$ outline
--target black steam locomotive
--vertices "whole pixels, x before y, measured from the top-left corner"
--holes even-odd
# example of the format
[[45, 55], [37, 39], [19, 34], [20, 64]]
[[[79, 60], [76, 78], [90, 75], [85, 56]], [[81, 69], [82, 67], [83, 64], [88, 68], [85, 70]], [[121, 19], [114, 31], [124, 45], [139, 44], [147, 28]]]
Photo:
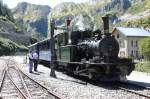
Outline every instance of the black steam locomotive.
[[[54, 36], [55, 40], [55, 52], [56, 54], [55, 69], [59, 69], [64, 70], [68, 73], [70, 74], [82, 76], [87, 77], [90, 79], [93, 79], [103, 81], [110, 81], [119, 80], [126, 77], [126, 75], [128, 75], [132, 72], [134, 68], [134, 64], [131, 59], [125, 58], [120, 58], [118, 57], [119, 49], [119, 45], [117, 41], [114, 36], [109, 33], [109, 17], [105, 16], [107, 17], [102, 17], [104, 24], [104, 31], [102, 34], [100, 30], [92, 32], [93, 31], [78, 31], [66, 32], [60, 33]], [[51, 62], [51, 39], [47, 39], [47, 40], [42, 41], [30, 46], [30, 50], [37, 50], [39, 54], [39, 56], [40, 62], [45, 64], [47, 62], [48, 64], [50, 60]], [[54, 25], [51, 29], [56, 28]], [[42, 57], [44, 56], [48, 58], [46, 58]]]

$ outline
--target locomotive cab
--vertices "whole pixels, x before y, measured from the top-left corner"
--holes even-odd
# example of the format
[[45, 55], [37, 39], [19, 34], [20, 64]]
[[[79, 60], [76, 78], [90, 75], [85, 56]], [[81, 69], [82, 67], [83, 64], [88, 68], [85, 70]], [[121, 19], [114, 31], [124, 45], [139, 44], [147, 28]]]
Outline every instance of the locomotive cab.
[[68, 33], [66, 32], [62, 33], [60, 33], [54, 37], [56, 38], [54, 39], [57, 39], [57, 42], [55, 43], [57, 56], [57, 61], [66, 62], [70, 62], [77, 61], [76, 52], [76, 46], [71, 44], [68, 44]]

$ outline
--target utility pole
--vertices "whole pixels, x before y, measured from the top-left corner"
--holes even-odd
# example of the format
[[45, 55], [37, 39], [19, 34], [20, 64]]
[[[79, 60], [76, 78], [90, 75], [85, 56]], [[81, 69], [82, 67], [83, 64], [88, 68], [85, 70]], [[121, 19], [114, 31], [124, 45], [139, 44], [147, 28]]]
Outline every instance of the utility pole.
[[51, 64], [50, 65], [51, 69], [50, 76], [56, 78], [55, 69], [56, 62], [56, 58], [55, 45], [55, 41], [54, 34], [55, 24], [53, 18], [50, 23], [51, 30], [50, 33], [51, 38], [50, 36], [51, 40], [50, 42], [51, 46]]

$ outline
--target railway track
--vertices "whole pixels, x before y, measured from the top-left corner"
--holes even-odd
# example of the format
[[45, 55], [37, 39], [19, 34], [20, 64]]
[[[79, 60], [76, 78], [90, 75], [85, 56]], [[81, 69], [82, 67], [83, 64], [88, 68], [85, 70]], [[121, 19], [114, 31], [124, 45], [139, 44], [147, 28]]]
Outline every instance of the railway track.
[[[57, 95], [54, 93], [50, 91], [44, 86], [39, 83], [31, 78], [17, 67], [19, 67], [12, 59], [8, 60], [10, 61], [6, 60], [8, 62], [6, 63], [8, 67], [5, 68], [2, 74], [3, 75], [2, 78], [4, 77], [4, 83], [0, 83], [0, 84], [4, 86], [2, 86], [0, 87], [2, 90], [1, 94], [2, 98], [4, 97], [6, 99], [12, 99], [14, 96], [14, 99], [64, 99], [66, 98], [61, 98]], [[113, 83], [111, 87], [110, 84], [109, 83], [108, 88], [106, 86], [106, 89], [110, 89], [109, 88], [109, 85], [110, 87], [111, 90], [109, 90], [108, 91], [109, 94], [111, 91], [112, 90], [114, 90], [120, 93], [117, 94], [128, 95], [134, 95], [131, 97], [135, 97], [135, 99], [149, 99], [150, 97], [150, 90], [143, 87], [132, 84], [119, 82], [120, 83], [118, 83], [114, 85]], [[8, 85], [13, 87], [11, 88], [7, 87], [6, 82], [7, 81], [9, 81]], [[5, 93], [3, 92], [9, 92], [9, 90], [13, 90], [10, 92], [13, 94], [9, 95], [9, 93]], [[15, 87], [12, 82], [13, 81], [16, 85]], [[105, 88], [103, 84], [99, 86], [102, 87], [104, 87]], [[9, 88], [6, 91], [5, 90], [5, 88]], [[1, 77], [0, 80], [2, 81]], [[5, 97], [8, 96], [9, 98]], [[12, 81], [11, 81], [10, 79], [12, 79]], [[17, 90], [20, 89], [20, 91]], [[22, 91], [23, 95], [21, 93]], [[0, 98], [1, 99], [1, 96]]]
[[26, 96], [24, 94], [16, 85], [12, 80], [8, 74], [7, 73], [6, 68], [3, 72], [2, 77], [0, 89], [1, 96], [0, 97], [6, 99], [26, 99]]
[[133, 83], [129, 83], [124, 81], [109, 83], [110, 82], [105, 83], [101, 82], [103, 83], [99, 83], [94, 81], [86, 81], [91, 83], [90, 84], [105, 88], [107, 88], [113, 90], [111, 89], [119, 90], [123, 90], [125, 92], [129, 93], [134, 94], [142, 98], [143, 99], [142, 97], [144, 97], [144, 99], [150, 99], [150, 88], [147, 88], [141, 85], [138, 85]]
[[[1, 84], [0, 88], [1, 96], [0, 98], [8, 99], [12, 99], [13, 96], [14, 98], [15, 99], [64, 99], [52, 92], [43, 85], [29, 77], [28, 75], [23, 72], [16, 66], [17, 64], [11, 59], [7, 60], [5, 60], [7, 65], [5, 69], [3, 70], [1, 82], [0, 84]], [[9, 95], [10, 90], [12, 90], [11, 93], [15, 95]], [[7, 97], [11, 97], [12, 98], [7, 98]], [[8, 85], [9, 83], [9, 87]]]
[[131, 93], [138, 95], [142, 97], [145, 97], [146, 99], [150, 99], [150, 89], [148, 88], [146, 88], [142, 86], [131, 83], [124, 82], [121, 82], [117, 83], [117, 88], [125, 91]]

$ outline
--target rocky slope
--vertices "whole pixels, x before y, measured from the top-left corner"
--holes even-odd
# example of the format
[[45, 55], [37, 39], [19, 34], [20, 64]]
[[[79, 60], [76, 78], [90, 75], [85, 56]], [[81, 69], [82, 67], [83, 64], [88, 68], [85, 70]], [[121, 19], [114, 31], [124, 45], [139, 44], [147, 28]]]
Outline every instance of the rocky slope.
[[16, 53], [14, 52], [23, 51], [27, 51], [27, 47], [24, 47], [30, 44], [31, 37], [25, 34], [27, 34], [27, 33], [19, 27], [18, 28], [17, 24], [11, 21], [5, 17], [1, 16], [0, 17], [0, 56], [3, 55], [8, 55]]
[[4, 38], [10, 39], [10, 40], [20, 44], [28, 45], [30, 43], [30, 39], [31, 37], [25, 34], [28, 34], [24, 31], [14, 23], [4, 17], [0, 17], [0, 36]]
[[13, 15], [11, 11], [7, 6], [8, 5], [2, 4], [4, 3], [0, 1], [0, 56], [3, 55], [8, 55], [13, 54], [17, 52], [23, 51], [27, 51], [27, 47], [24, 47], [30, 44], [30, 41], [32, 41], [31, 37], [27, 35], [26, 31], [23, 30], [13, 17]]
[[[46, 37], [47, 36], [48, 24], [47, 26], [48, 22], [48, 18], [47, 17], [50, 12], [51, 8], [49, 6], [41, 5], [37, 5], [31, 4], [24, 2], [20, 3], [19, 3], [16, 8], [15, 8], [12, 10], [14, 15], [14, 17], [17, 21], [18, 20], [19, 23], [24, 24], [24, 27], [28, 30], [26, 31], [32, 33], [32, 35], [37, 36], [42, 36]], [[38, 33], [37, 35], [35, 34]]]

